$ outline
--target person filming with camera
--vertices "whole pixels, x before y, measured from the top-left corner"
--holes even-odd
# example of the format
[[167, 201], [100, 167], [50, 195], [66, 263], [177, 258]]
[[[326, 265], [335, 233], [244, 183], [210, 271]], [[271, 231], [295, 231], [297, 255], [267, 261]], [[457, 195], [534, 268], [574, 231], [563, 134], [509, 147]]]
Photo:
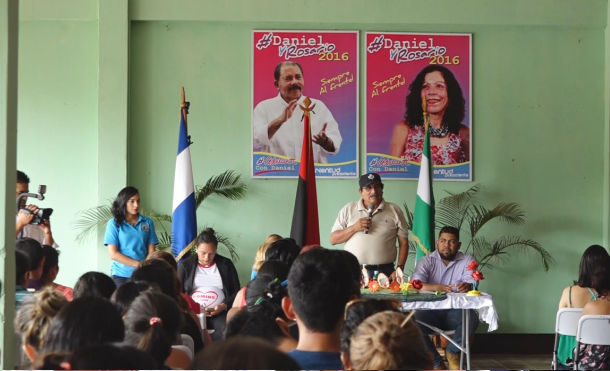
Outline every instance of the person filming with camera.
[[[22, 197], [19, 204], [16, 219], [16, 238], [19, 239], [27, 237], [35, 239], [42, 245], [49, 245], [54, 247], [58, 247], [53, 237], [49, 217], [53, 209], [43, 209], [31, 204], [26, 206], [26, 201], [27, 197]], [[16, 199], [19, 200], [20, 196], [29, 192], [29, 187], [30, 179], [26, 174], [18, 170], [17, 172], [16, 193]]]

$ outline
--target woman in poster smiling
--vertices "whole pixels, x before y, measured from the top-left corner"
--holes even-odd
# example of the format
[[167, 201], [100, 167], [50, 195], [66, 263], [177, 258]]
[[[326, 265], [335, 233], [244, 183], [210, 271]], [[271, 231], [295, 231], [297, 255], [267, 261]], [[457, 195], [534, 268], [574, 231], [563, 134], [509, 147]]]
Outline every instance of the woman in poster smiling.
[[461, 123], [465, 115], [465, 100], [460, 86], [452, 72], [444, 66], [433, 64], [427, 66], [419, 72], [409, 86], [409, 93], [406, 99], [406, 109], [405, 118], [395, 126], [391, 140], [390, 149], [390, 155], [409, 161], [420, 162], [425, 133], [423, 116], [422, 101], [426, 99], [430, 122], [430, 143], [433, 165], [447, 165], [464, 163], [470, 160], [469, 144], [470, 138], [469, 127]]

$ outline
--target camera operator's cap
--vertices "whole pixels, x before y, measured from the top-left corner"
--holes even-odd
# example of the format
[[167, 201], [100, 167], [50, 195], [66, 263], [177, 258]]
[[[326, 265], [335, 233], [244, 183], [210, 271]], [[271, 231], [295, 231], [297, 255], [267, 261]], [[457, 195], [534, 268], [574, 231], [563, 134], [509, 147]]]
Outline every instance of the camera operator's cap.
[[368, 173], [363, 175], [362, 175], [359, 180], [359, 184], [360, 188], [364, 188], [373, 183], [382, 183], [381, 180], [380, 176], [376, 173]]

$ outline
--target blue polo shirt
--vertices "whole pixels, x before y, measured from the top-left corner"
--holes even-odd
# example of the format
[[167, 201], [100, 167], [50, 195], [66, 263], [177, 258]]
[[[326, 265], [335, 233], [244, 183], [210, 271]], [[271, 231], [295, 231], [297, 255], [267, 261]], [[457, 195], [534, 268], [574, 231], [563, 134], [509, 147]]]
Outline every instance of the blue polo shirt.
[[[155, 245], [159, 243], [155, 230], [153, 221], [147, 217], [139, 215], [138, 221], [134, 226], [124, 221], [117, 227], [114, 218], [110, 219], [107, 224], [104, 241], [105, 246], [111, 244], [118, 246], [118, 251], [122, 254], [140, 262], [146, 258], [148, 251], [148, 245], [153, 244]], [[129, 278], [135, 269], [134, 267], [128, 266], [112, 260], [111, 271], [111, 275]]]

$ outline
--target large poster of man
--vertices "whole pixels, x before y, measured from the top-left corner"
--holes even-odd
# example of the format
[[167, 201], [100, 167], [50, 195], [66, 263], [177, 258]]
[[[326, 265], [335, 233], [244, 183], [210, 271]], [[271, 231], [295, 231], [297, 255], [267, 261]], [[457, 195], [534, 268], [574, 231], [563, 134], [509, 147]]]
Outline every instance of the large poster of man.
[[354, 31], [344, 32], [320, 31], [253, 31], [252, 177], [298, 177], [303, 138], [303, 112], [304, 102], [308, 97], [313, 108], [310, 112], [311, 130], [316, 177], [348, 178], [357, 176], [358, 138], [358, 33]]
[[366, 171], [383, 174], [384, 178], [414, 179], [418, 178], [425, 133], [422, 102], [426, 101], [430, 124], [430, 140], [434, 179], [449, 180], [472, 180], [471, 64], [471, 34], [366, 33], [366, 133], [367, 154]]

